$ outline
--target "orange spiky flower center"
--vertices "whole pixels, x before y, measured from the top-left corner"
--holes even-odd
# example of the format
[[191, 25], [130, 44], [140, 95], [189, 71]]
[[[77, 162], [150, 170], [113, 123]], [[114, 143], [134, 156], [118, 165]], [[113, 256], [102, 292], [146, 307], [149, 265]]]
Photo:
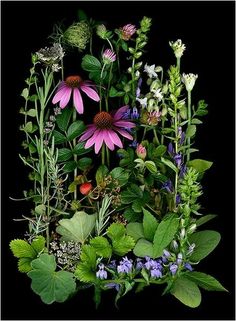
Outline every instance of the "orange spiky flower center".
[[111, 115], [107, 112], [103, 111], [95, 115], [93, 121], [97, 128], [102, 129], [110, 129], [112, 127], [113, 119]]
[[72, 88], [74, 88], [78, 87], [81, 82], [83, 81], [81, 77], [79, 76], [70, 76], [66, 78], [65, 81], [68, 86]]

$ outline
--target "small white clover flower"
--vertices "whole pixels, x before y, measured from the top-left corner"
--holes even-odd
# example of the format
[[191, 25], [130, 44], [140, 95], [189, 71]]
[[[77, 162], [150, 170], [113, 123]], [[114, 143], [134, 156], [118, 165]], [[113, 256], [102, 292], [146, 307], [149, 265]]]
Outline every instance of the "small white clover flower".
[[146, 64], [145, 64], [144, 68], [144, 72], [145, 72], [147, 73], [149, 78], [157, 78], [158, 76], [156, 72], [155, 71], [155, 66], [154, 64], [150, 66]]
[[57, 72], [61, 69], [62, 69], [61, 65], [60, 67], [59, 64], [52, 64], [52, 66], [51, 67], [53, 72]]
[[147, 105], [147, 97], [143, 97], [145, 98], [136, 98], [136, 99], [144, 109]]
[[163, 94], [160, 88], [156, 90], [152, 90], [152, 92], [154, 95], [154, 96], [158, 101], [159, 103], [163, 98]]
[[178, 39], [178, 40], [174, 42], [172, 41], [169, 42], [170, 47], [172, 48], [176, 57], [176, 58], [180, 58], [183, 54], [183, 53], [186, 48], [185, 44], [183, 44], [181, 39]]
[[182, 78], [182, 82], [183, 82], [185, 86], [187, 91], [191, 92], [195, 84], [195, 82], [198, 77], [197, 73], [196, 75], [191, 73], [187, 74], [183, 73]]

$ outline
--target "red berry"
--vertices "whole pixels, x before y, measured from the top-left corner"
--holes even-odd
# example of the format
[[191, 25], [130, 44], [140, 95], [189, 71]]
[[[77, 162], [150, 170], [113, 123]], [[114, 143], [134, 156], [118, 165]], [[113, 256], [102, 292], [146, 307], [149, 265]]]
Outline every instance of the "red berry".
[[87, 195], [91, 190], [92, 188], [92, 184], [88, 182], [81, 184], [79, 189], [81, 194], [83, 195]]

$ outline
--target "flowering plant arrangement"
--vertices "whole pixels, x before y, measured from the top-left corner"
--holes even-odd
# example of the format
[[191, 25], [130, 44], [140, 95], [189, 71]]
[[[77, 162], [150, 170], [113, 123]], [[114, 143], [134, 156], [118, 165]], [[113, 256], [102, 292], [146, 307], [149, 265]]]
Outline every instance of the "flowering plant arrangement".
[[[115, 304], [132, 289], [138, 292], [153, 284], [162, 286], [164, 294], [171, 294], [184, 304], [193, 308], [201, 304], [201, 288], [211, 291], [227, 291], [213, 276], [198, 271], [198, 264], [213, 251], [220, 241], [220, 234], [215, 231], [202, 229], [202, 225], [216, 216], [211, 214], [202, 214], [198, 198], [202, 195], [201, 180], [206, 171], [212, 166], [212, 162], [191, 157], [198, 150], [193, 147], [198, 125], [202, 124], [202, 117], [207, 114], [207, 105], [203, 99], [192, 105], [192, 93], [198, 75], [181, 73], [181, 59], [186, 48], [180, 40], [168, 42], [177, 62], [165, 72], [162, 67], [143, 60], [151, 26], [151, 19], [145, 16], [138, 25], [128, 24], [111, 30], [103, 24], [87, 18], [84, 12], [80, 11], [80, 19], [67, 28], [55, 26], [51, 45], [32, 54], [32, 67], [21, 95], [25, 103], [20, 112], [23, 116], [23, 123], [20, 129], [24, 135], [23, 152], [19, 156], [29, 170], [30, 189], [24, 192], [24, 197], [31, 205], [31, 213], [20, 218], [28, 223], [28, 230], [21, 239], [13, 239], [10, 244], [10, 249], [18, 260], [18, 270], [30, 277], [32, 289], [44, 303], [63, 302], [87, 287], [94, 287], [94, 302], [99, 305], [103, 291], [116, 290]], [[67, 67], [76, 55], [72, 75]]]

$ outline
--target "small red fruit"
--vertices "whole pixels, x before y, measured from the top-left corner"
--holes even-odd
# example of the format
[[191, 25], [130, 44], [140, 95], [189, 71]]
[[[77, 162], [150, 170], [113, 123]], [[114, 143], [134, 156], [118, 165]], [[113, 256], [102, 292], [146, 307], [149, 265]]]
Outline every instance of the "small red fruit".
[[88, 182], [81, 184], [79, 188], [81, 194], [84, 195], [88, 195], [92, 188], [92, 184]]

